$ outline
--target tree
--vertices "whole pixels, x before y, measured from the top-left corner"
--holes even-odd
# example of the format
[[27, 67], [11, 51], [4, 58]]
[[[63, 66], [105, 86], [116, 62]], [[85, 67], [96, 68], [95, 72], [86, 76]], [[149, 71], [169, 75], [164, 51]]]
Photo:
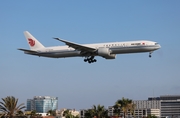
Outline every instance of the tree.
[[71, 115], [70, 114], [69, 110], [65, 110], [63, 113], [63, 116], [66, 118], [67, 118]]
[[47, 113], [47, 114], [52, 116], [56, 116], [56, 111], [54, 110], [49, 110]]
[[129, 105], [129, 108], [130, 112], [133, 116], [135, 118], [135, 113], [134, 113], [136, 106], [132, 101]]
[[157, 118], [157, 116], [149, 114], [147, 117], [148, 118]]
[[73, 112], [69, 110], [65, 110], [63, 114], [64, 117], [67, 118], [79, 118], [79, 115], [74, 116], [72, 113]]
[[98, 105], [97, 106], [93, 105], [92, 108], [92, 109], [87, 110], [86, 114], [85, 112], [85, 117], [88, 118], [96, 117], [97, 118], [104, 118], [108, 117], [108, 113], [107, 110], [105, 110], [104, 106]]
[[13, 118], [27, 118], [27, 115], [22, 111], [19, 111], [15, 114], [17, 115]]
[[37, 113], [36, 110], [32, 110], [30, 114], [31, 118], [32, 117], [36, 116]]
[[105, 118], [109, 118], [108, 114], [108, 110], [107, 109], [103, 112], [102, 116]]
[[37, 111], [36, 110], [32, 110], [30, 114], [30, 118], [42, 118], [42, 115], [37, 113]]
[[113, 107], [114, 108], [113, 113], [115, 113], [115, 115], [119, 117], [120, 116], [121, 108], [120, 110], [121, 105], [121, 101], [119, 100], [118, 100]]
[[[135, 106], [132, 101], [133, 100], [131, 100], [127, 98], [127, 99], [123, 97], [121, 100], [117, 100], [114, 106], [115, 106], [116, 109], [117, 107], [117, 106], [121, 108], [120, 110], [122, 110], [124, 117], [125, 118], [126, 118], [126, 115], [129, 110], [133, 115], [135, 107]], [[117, 114], [120, 115], [120, 111], [119, 111], [115, 113], [119, 113]]]
[[93, 109], [89, 109], [87, 110], [86, 110], [84, 115], [85, 117], [86, 118], [92, 118], [93, 117], [92, 110]]
[[7, 96], [6, 98], [2, 98], [2, 101], [4, 102], [0, 102], [0, 111], [2, 111], [7, 117], [12, 118], [13, 116], [17, 116], [15, 115], [20, 111], [25, 108], [24, 103], [21, 104], [17, 106], [18, 101], [19, 100], [12, 96]]

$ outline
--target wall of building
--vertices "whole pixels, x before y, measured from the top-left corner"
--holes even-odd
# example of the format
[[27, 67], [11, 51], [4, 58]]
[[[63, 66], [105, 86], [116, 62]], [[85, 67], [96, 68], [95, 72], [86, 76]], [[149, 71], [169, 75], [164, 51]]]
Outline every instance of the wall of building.
[[161, 101], [161, 116], [165, 117], [166, 116], [173, 117], [171, 116], [175, 117], [179, 117], [178, 116], [180, 117], [180, 100], [163, 100], [165, 101]]
[[58, 99], [57, 97], [43, 96], [36, 96], [32, 99], [28, 99], [27, 102], [27, 111], [32, 111], [34, 110], [38, 113], [46, 113], [50, 110], [57, 110], [58, 108]]

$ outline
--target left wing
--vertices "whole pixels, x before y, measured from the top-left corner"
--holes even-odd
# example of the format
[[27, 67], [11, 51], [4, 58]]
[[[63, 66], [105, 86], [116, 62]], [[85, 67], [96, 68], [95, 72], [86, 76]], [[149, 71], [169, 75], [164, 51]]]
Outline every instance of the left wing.
[[90, 52], [94, 52], [98, 49], [90, 47], [82, 45], [75, 43], [64, 40], [63, 40], [59, 38], [53, 38], [62, 42], [63, 42], [70, 47], [71, 47], [77, 50], [81, 51], [85, 52], [84, 51]]

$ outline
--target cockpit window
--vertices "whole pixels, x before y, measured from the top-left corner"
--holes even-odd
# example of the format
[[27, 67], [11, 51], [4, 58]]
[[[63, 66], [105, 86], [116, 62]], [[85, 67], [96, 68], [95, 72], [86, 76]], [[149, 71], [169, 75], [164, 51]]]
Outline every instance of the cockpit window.
[[158, 45], [158, 43], [155, 43], [155, 45]]

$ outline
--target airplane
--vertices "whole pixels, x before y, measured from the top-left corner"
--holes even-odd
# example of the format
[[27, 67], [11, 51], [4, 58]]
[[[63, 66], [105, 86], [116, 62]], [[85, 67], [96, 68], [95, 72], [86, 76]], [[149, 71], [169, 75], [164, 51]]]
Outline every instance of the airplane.
[[33, 55], [41, 57], [59, 58], [74, 57], [84, 57], [84, 62], [92, 63], [97, 61], [95, 58], [95, 56], [99, 56], [104, 58], [107, 59], [114, 59], [116, 58], [116, 54], [135, 53], [149, 52], [149, 57], [151, 57], [151, 55], [153, 52], [153, 51], [157, 50], [162, 47], [156, 42], [145, 40], [134, 41], [118, 42], [103, 43], [89, 44], [80, 44], [72, 42], [59, 38], [53, 38], [55, 39], [62, 42], [66, 44], [66, 46], [60, 46], [46, 47], [41, 44], [38, 40], [27, 31], [24, 31], [24, 34], [27, 41], [30, 47], [30, 50], [26, 49], [19, 48], [18, 50], [24, 51], [25, 54]]

